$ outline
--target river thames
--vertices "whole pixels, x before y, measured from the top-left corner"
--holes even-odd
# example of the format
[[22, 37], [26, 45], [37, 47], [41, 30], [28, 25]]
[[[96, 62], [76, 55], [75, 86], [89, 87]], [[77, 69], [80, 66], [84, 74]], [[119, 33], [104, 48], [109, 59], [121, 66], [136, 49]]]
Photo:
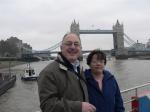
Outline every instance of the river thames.
[[[26, 63], [22, 65], [16, 66], [12, 68], [11, 68], [14, 74], [15, 73], [17, 76], [17, 80], [15, 86], [9, 90], [4, 94], [1, 96], [0, 97], [0, 112], [40, 112], [39, 103], [38, 93], [37, 82], [35, 81], [24, 81], [20, 80], [20, 75], [23, 71], [23, 67], [24, 69], [26, 67]], [[110, 70], [113, 73], [117, 80], [121, 90], [127, 89], [132, 87], [150, 82], [150, 60], [129, 59], [127, 60], [118, 60], [112, 59], [107, 62], [106, 69]], [[38, 73], [51, 61], [39, 61], [41, 62], [36, 62], [30, 64], [35, 68], [36, 73]]]

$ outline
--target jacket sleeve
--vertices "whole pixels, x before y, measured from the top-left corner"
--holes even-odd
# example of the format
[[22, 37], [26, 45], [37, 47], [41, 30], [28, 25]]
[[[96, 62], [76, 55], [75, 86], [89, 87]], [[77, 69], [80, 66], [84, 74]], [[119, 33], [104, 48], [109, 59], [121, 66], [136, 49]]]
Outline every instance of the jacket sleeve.
[[38, 87], [39, 93], [40, 105], [42, 112], [82, 112], [81, 103], [80, 101], [71, 101], [66, 99], [60, 96], [62, 95], [57, 91], [59, 91], [57, 87], [58, 83], [57, 85], [56, 79], [53, 74], [54, 73], [47, 73], [43, 71], [43, 72], [40, 73], [40, 76], [38, 80]]
[[124, 109], [123, 101], [120, 91], [117, 81], [115, 80], [116, 85], [116, 89], [115, 100], [115, 112], [125, 112], [125, 107]]

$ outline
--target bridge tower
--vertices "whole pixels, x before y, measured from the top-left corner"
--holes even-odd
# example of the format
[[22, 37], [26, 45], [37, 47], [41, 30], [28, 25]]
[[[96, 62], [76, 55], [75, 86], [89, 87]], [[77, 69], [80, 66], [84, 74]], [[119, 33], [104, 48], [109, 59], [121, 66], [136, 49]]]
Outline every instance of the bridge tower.
[[126, 49], [124, 47], [124, 31], [123, 24], [120, 24], [118, 20], [117, 21], [115, 25], [113, 25], [113, 30], [114, 34], [113, 32], [113, 38], [114, 44], [115, 54], [116, 58], [126, 58], [126, 57], [128, 53]]
[[[71, 25], [70, 28], [70, 32], [77, 34], [79, 37], [80, 38], [80, 34], [79, 23], [76, 23], [75, 20], [74, 20]], [[81, 54], [79, 58], [79, 60], [83, 61], [83, 54]], [[80, 39], [80, 40], [81, 40], [82, 39]], [[81, 48], [82, 48], [82, 47], [81, 46]]]
[[79, 23], [76, 23], [75, 20], [74, 20], [71, 25], [70, 28], [70, 32], [76, 33], [78, 36], [80, 35], [79, 30], [80, 30], [79, 27]]
[[113, 31], [116, 33], [113, 33], [114, 47], [114, 49], [123, 49], [124, 47], [124, 39], [123, 34], [124, 36], [124, 31], [123, 24], [120, 24], [118, 20], [117, 21], [115, 25], [113, 25]]

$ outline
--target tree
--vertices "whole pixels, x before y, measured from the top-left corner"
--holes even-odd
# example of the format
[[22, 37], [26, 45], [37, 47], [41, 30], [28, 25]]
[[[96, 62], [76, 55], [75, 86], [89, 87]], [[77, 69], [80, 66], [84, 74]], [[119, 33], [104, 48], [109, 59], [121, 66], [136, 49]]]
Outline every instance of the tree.
[[9, 45], [6, 41], [2, 40], [0, 42], [0, 52], [1, 56], [5, 56], [5, 54], [9, 53]]
[[16, 37], [11, 36], [11, 37], [6, 40], [7, 41], [1, 40], [0, 43], [0, 56], [14, 56], [15, 57], [19, 54], [21, 54], [22, 49], [23, 51], [22, 46], [26, 48], [26, 49], [30, 49], [30, 53], [32, 49], [32, 47], [26, 43], [22, 43], [22, 40], [21, 40]]

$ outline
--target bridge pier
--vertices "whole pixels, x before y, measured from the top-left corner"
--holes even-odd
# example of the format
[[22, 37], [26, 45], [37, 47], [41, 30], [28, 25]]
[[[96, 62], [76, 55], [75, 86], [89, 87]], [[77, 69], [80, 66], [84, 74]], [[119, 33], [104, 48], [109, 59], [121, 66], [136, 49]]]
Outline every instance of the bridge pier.
[[118, 50], [115, 52], [115, 58], [118, 59], [128, 59], [128, 50], [124, 48], [120, 49], [116, 49]]

